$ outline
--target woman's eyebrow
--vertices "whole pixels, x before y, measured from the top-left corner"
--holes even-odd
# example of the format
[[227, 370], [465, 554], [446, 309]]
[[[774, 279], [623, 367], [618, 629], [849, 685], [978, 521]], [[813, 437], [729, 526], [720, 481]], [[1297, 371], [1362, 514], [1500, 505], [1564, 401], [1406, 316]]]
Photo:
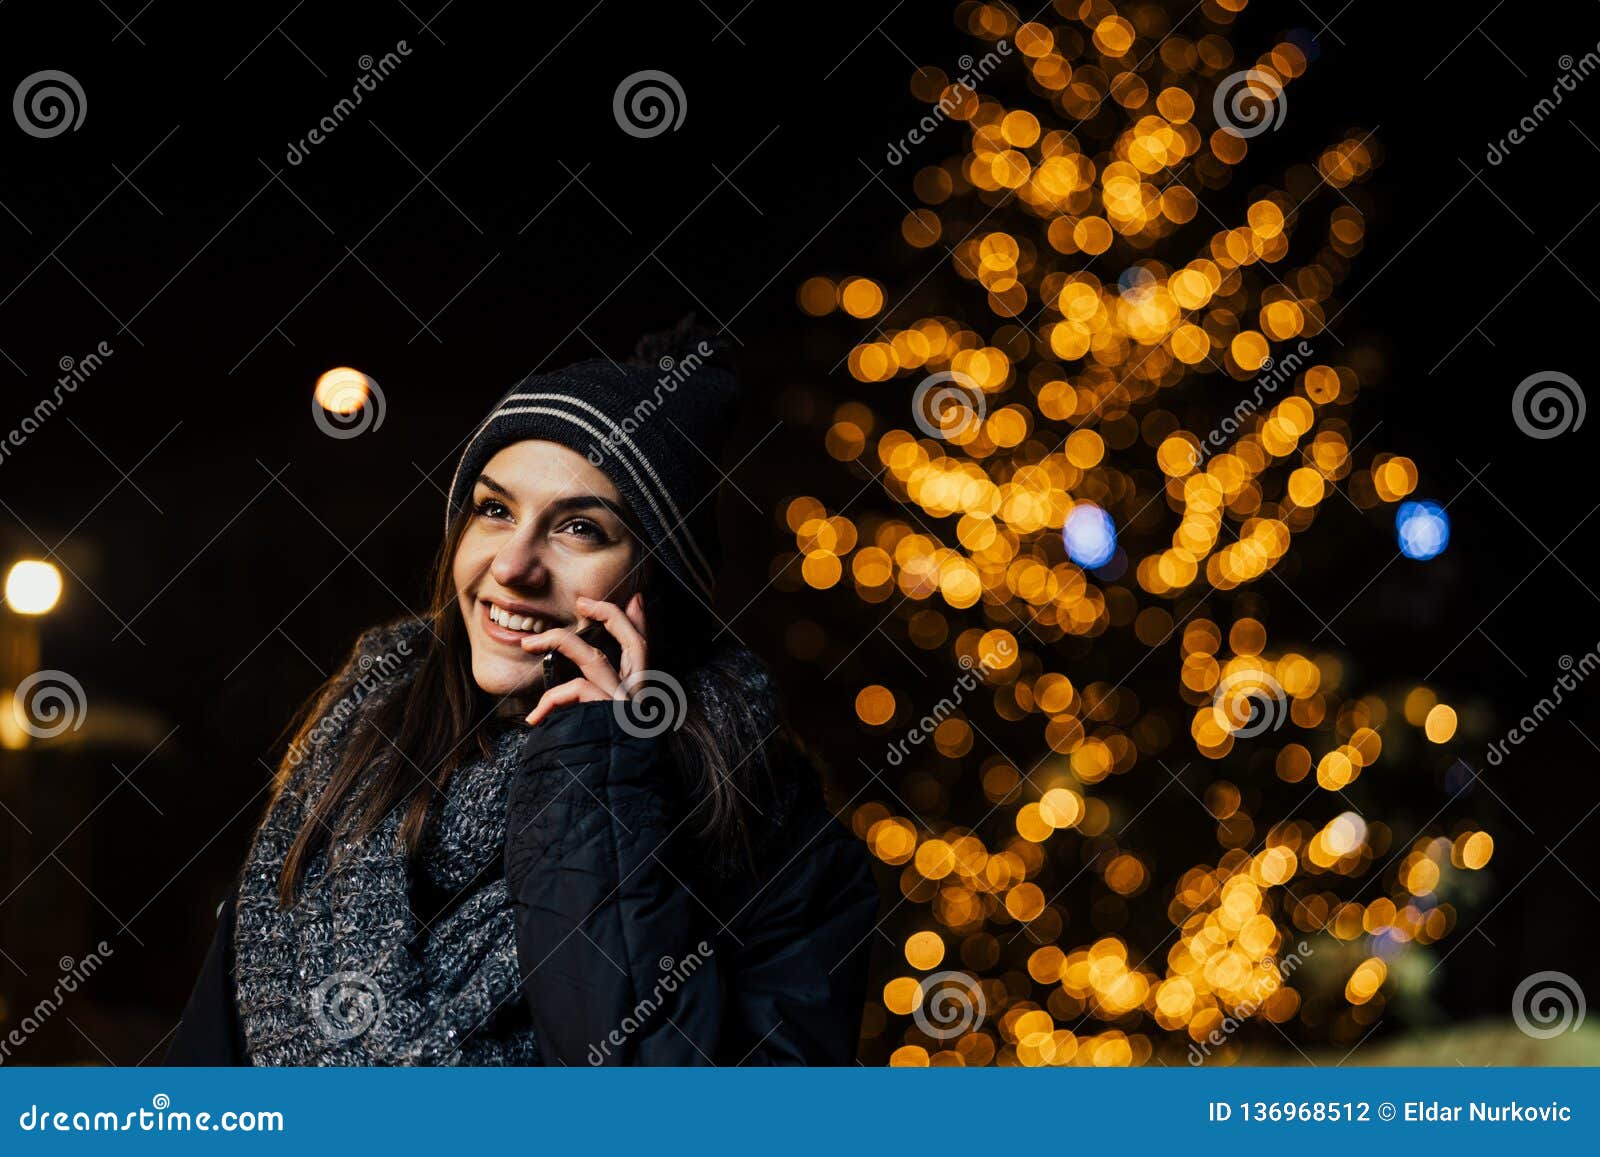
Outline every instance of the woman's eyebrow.
[[501, 495], [507, 498], [512, 498], [513, 496], [509, 490], [485, 473], [480, 473], [476, 482]]
[[[570, 496], [554, 500], [544, 508], [544, 513], [551, 517], [581, 509], [604, 508], [626, 524], [626, 515], [619, 505], [603, 497], [597, 495], [587, 494]], [[476, 481], [492, 491], [508, 499], [515, 499], [510, 490], [485, 473], [481, 473]]]
[[619, 521], [626, 522], [625, 514], [619, 505], [598, 495], [578, 495], [554, 500], [545, 507], [544, 512], [547, 516], [553, 517], [579, 510], [600, 508], [610, 511]]

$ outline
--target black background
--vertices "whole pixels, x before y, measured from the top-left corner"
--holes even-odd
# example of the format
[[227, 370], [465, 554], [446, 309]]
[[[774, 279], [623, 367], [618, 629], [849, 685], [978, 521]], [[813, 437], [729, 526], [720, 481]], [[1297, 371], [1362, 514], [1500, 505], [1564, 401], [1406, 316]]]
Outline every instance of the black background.
[[[0, 427], [13, 428], [53, 386], [59, 361], [110, 343], [114, 355], [0, 468], [5, 557], [54, 553], [72, 572], [62, 604], [42, 625], [42, 662], [83, 682], [91, 713], [136, 712], [155, 728], [145, 745], [6, 753], [0, 771], [1, 990], [16, 1016], [56, 977], [56, 959], [109, 939], [119, 958], [15, 1059], [136, 1064], [161, 1046], [201, 960], [225, 877], [241, 859], [284, 720], [365, 625], [419, 604], [457, 446], [496, 395], [524, 373], [628, 346], [692, 308], [735, 335], [750, 401], [729, 457], [740, 494], [725, 495], [724, 618], [787, 677], [792, 709], [824, 747], [838, 734], [838, 783], [852, 792], [853, 692], [866, 681], [911, 681], [894, 647], [874, 635], [829, 680], [821, 678], [877, 621], [868, 609], [766, 586], [770, 559], [794, 543], [770, 512], [798, 492], [846, 498], [860, 483], [820, 451], [831, 403], [867, 392], [831, 366], [870, 323], [803, 317], [792, 295], [806, 275], [864, 273], [909, 287], [939, 255], [906, 250], [897, 233], [914, 170], [960, 148], [955, 127], [898, 169], [883, 154], [926, 111], [907, 88], [916, 64], [947, 70], [971, 47], [942, 4], [737, 4], [516, 6], [452, 3], [437, 15], [402, 3], [226, 7], [157, 3], [122, 27], [107, 6], [14, 1], [0, 10], [3, 91], [44, 67], [72, 73], [89, 99], [81, 129], [46, 141], [0, 127]], [[1340, 336], [1384, 349], [1387, 379], [1363, 394], [1357, 430], [1419, 463], [1422, 494], [1450, 504], [1455, 539], [1433, 564], [1397, 563], [1383, 516], [1329, 503], [1292, 599], [1273, 600], [1274, 631], [1306, 640], [1331, 621], [1359, 686], [1427, 677], [1449, 701], [1487, 713], [1496, 735], [1553, 687], [1560, 661], [1600, 644], [1600, 577], [1593, 569], [1594, 423], [1547, 442], [1524, 437], [1510, 420], [1510, 392], [1532, 372], [1558, 369], [1589, 385], [1595, 332], [1600, 80], [1589, 80], [1497, 167], [1484, 155], [1600, 37], [1596, 6], [1412, 5], [1314, 0], [1251, 5], [1233, 35], [1242, 61], [1294, 26], [1313, 36], [1321, 55], [1291, 88], [1287, 125], [1251, 144], [1251, 181], [1267, 182], [1351, 129], [1375, 129], [1385, 162], [1365, 187], [1376, 204], [1365, 250], [1341, 292]], [[1517, 980], [1547, 967], [1594, 979], [1584, 942], [1599, 912], [1592, 851], [1600, 791], [1585, 692], [1498, 770], [1462, 747], [1490, 787], [1465, 794], [1500, 844], [1483, 908], [1464, 918], [1433, 994], [1443, 1017], [1505, 1016]], [[308, 406], [316, 375], [341, 363], [370, 372], [387, 397], [383, 427], [346, 442], [319, 433]], [[610, 104], [620, 78], [646, 67], [672, 72], [689, 97], [681, 129], [646, 141], [622, 134]], [[382, 55], [403, 39], [412, 53], [347, 122], [295, 166], [284, 155], [354, 84], [363, 54]], [[783, 628], [808, 614], [839, 634], [819, 670], [785, 657]], [[1438, 784], [1396, 782], [1395, 795], [1431, 812]]]

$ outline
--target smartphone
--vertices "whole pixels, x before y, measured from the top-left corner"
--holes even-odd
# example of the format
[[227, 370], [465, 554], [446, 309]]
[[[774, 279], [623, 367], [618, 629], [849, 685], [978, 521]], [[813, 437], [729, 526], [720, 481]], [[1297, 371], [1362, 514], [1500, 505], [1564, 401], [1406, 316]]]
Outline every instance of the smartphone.
[[[546, 690], [583, 676], [583, 672], [571, 658], [559, 651], [547, 651], [542, 659], [543, 683]], [[580, 639], [597, 648], [606, 658], [614, 670], [620, 671], [621, 645], [603, 623], [592, 619], [577, 635]]]

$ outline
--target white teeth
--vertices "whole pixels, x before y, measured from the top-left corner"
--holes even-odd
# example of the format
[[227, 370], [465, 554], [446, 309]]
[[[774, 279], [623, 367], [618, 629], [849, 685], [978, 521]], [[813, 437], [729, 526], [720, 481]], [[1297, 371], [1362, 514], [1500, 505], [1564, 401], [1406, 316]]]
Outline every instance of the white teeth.
[[488, 612], [490, 620], [508, 629], [524, 632], [535, 632], [542, 631], [545, 625], [543, 620], [534, 617], [514, 614], [492, 603]]

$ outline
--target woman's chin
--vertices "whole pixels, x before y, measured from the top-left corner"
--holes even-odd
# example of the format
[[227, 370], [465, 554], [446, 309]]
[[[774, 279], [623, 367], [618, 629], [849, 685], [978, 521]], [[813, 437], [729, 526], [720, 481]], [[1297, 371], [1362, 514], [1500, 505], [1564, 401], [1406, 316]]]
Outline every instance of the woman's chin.
[[540, 666], [532, 657], [524, 659], [504, 659], [497, 657], [474, 657], [472, 666], [474, 679], [478, 686], [484, 693], [494, 697], [525, 696], [533, 692], [538, 688], [542, 678]]

